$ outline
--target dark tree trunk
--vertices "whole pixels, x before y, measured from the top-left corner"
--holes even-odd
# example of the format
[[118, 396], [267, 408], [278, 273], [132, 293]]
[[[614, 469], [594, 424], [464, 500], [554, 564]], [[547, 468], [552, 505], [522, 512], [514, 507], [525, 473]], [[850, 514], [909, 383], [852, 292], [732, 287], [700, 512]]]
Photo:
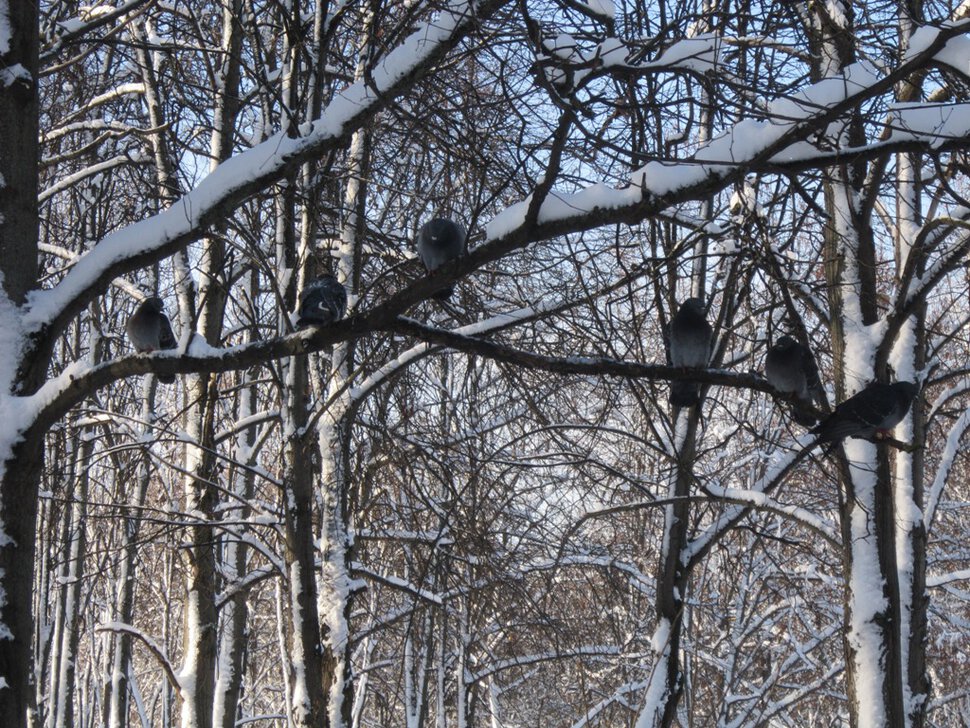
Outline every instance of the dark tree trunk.
[[15, 1], [8, 4], [11, 35], [9, 52], [0, 57], [0, 137], [3, 150], [0, 154], [0, 268], [3, 274], [3, 288], [12, 302], [19, 305], [35, 284], [37, 271], [38, 217], [37, 204], [39, 143], [38, 138], [38, 104], [37, 83], [39, 26], [38, 21], [38, 2]]
[[[9, 2], [10, 47], [0, 60], [4, 75], [0, 87], [0, 137], [4, 146], [0, 161], [0, 265], [4, 291], [13, 304], [21, 304], [36, 281], [38, 233], [37, 191], [38, 183], [38, 99], [36, 82], [38, 65], [38, 4], [34, 2]], [[43, 433], [28, 430], [3, 463], [3, 474], [0, 483], [0, 582], [5, 596], [0, 605], [0, 683], [7, 686], [0, 689], [0, 725], [11, 728], [28, 725], [28, 713], [35, 712], [31, 647], [33, 632], [32, 601], [38, 490], [43, 458]], [[35, 374], [46, 369], [46, 359], [21, 367], [23, 380], [3, 384], [20, 393], [34, 392], [41, 378]]]
[[18, 728], [28, 725], [28, 714], [35, 711], [31, 652], [33, 621], [31, 608], [38, 494], [38, 485], [43, 462], [42, 435], [34, 433], [13, 448], [12, 456], [4, 462], [5, 472], [0, 485], [0, 513], [3, 519], [3, 537], [0, 543], [0, 574], [6, 598], [0, 609], [0, 677], [7, 685], [0, 690], [0, 724], [7, 728]]

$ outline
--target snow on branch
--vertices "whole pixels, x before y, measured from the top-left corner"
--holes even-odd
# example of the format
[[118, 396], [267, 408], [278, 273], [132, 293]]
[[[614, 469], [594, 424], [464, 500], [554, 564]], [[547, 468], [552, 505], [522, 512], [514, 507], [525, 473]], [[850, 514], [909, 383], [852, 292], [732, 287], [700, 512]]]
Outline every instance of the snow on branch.
[[[732, 183], [757, 166], [817, 158], [818, 166], [825, 166], [819, 150], [801, 140], [867, 99], [890, 90], [897, 81], [926, 65], [951, 38], [966, 31], [970, 25], [960, 24], [944, 28], [918, 52], [912, 54], [896, 68], [884, 75], [867, 63], [856, 63], [788, 98], [778, 99], [769, 105], [769, 120], [743, 119], [696, 152], [693, 158], [680, 162], [652, 161], [631, 175], [630, 186], [618, 190], [598, 183], [574, 194], [551, 194], [542, 206], [536, 222], [550, 224], [602, 210], [624, 211], [647, 206], [658, 207], [657, 200], [682, 200]], [[528, 198], [498, 214], [487, 226], [488, 239], [502, 238], [519, 227], [530, 202]], [[625, 217], [615, 214], [610, 221], [624, 221]]]
[[965, 569], [938, 575], [928, 575], [926, 581], [927, 587], [937, 587], [946, 585], [958, 581], [970, 581], [970, 569]]
[[615, 703], [620, 703], [625, 707], [629, 708], [631, 704], [626, 700], [626, 696], [632, 693], [638, 693], [647, 687], [648, 681], [629, 682], [616, 688], [611, 694], [594, 705], [586, 709], [584, 716], [572, 724], [571, 728], [583, 728], [593, 724], [594, 719], [602, 712]]
[[[749, 513], [752, 505], [737, 505], [727, 509], [699, 535], [687, 544], [681, 557], [683, 563], [688, 564], [696, 563], [737, 523]], [[770, 465], [767, 472], [750, 492], [767, 494], [781, 483], [787, 475], [811, 452], [816, 436], [809, 433], [800, 438], [791, 450], [776, 462]]]
[[159, 260], [197, 238], [210, 226], [252, 194], [264, 188], [307, 159], [317, 157], [343, 144], [348, 137], [408, 88], [482, 21], [502, 4], [502, 0], [487, 0], [477, 3], [455, 0], [431, 22], [424, 24], [392, 51], [367, 79], [356, 82], [339, 93], [317, 121], [301, 126], [301, 136], [293, 138], [278, 134], [260, 144], [227, 160], [201, 181], [197, 187], [161, 213], [112, 233], [83, 255], [61, 281], [50, 289], [31, 292], [25, 307], [24, 324], [28, 332], [48, 328], [47, 336], [57, 335], [77, 313], [116, 276]]
[[655, 593], [655, 585], [653, 577], [649, 578], [633, 563], [612, 557], [602, 555], [581, 553], [564, 556], [553, 559], [542, 559], [529, 564], [525, 564], [520, 568], [521, 573], [529, 573], [533, 571], [547, 571], [564, 567], [572, 567], [591, 566], [609, 570], [615, 570], [627, 576], [631, 587], [643, 594], [651, 596]]
[[127, 634], [137, 639], [148, 648], [149, 652], [154, 656], [174, 689], [180, 691], [182, 686], [172, 665], [163, 648], [151, 637], [134, 626], [120, 622], [107, 622], [98, 627], [95, 631]]
[[115, 167], [133, 162], [149, 162], [147, 158], [140, 160], [126, 154], [121, 154], [82, 169], [61, 179], [38, 194], [38, 204], [42, 204], [55, 195], [70, 188], [86, 179], [102, 173]]
[[707, 484], [702, 488], [712, 496], [725, 501], [748, 506], [755, 510], [765, 510], [785, 517], [813, 531], [820, 536], [836, 549], [841, 547], [834, 525], [828, 521], [817, 516], [809, 510], [793, 505], [783, 504], [771, 498], [763, 491], [725, 487], [713, 484]]
[[62, 124], [69, 125], [73, 128], [73, 124], [68, 124], [75, 119], [82, 119], [94, 109], [101, 105], [128, 95], [143, 95], [145, 92], [145, 85], [141, 82], [129, 82], [116, 86], [110, 90], [92, 98], [83, 105], [71, 111], [69, 115], [61, 120]]
[[511, 668], [523, 667], [556, 660], [585, 656], [616, 656], [622, 654], [619, 647], [608, 645], [589, 645], [572, 648], [509, 658], [495, 661], [489, 665], [487, 669], [468, 675], [467, 682], [476, 683], [492, 675]]
[[[351, 389], [350, 394], [352, 400], [358, 401], [363, 399], [390, 377], [434, 350], [430, 343], [421, 343], [407, 350], [372, 373], [359, 384]], [[533, 307], [528, 307], [505, 313], [496, 314], [484, 320], [455, 329], [453, 333], [470, 336], [487, 332], [500, 330], [538, 317], [552, 308], [551, 304], [540, 303]]]
[[955, 459], [961, 450], [961, 442], [967, 430], [970, 426], [970, 409], [966, 409], [950, 428], [945, 446], [941, 455], [933, 482], [929, 489], [924, 517], [924, 526], [928, 534], [931, 528], [942, 493], [948, 481], [949, 475], [954, 465]]
[[49, 44], [40, 54], [41, 65], [51, 62], [65, 46], [82, 39], [87, 35], [128, 13], [137, 10], [153, 1], [151, 0], [130, 0], [115, 8], [107, 6], [86, 7], [80, 16], [58, 22], [59, 31], [50, 40]]
[[361, 564], [354, 563], [353, 569], [356, 574], [364, 575], [373, 580], [412, 595], [417, 598], [437, 606], [443, 605], [444, 599], [442, 595], [415, 585], [404, 579], [392, 575], [379, 573]]

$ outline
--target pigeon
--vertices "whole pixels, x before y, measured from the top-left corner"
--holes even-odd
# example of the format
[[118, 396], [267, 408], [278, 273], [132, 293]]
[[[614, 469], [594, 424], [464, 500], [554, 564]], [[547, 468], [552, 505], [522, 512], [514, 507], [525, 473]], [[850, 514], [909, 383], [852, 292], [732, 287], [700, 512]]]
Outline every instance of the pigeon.
[[[682, 303], [678, 311], [671, 320], [669, 330], [670, 356], [673, 367], [694, 368], [708, 366], [712, 341], [712, 329], [706, 320], [703, 301], [699, 298], [689, 298]], [[693, 381], [672, 381], [670, 388], [670, 404], [679, 407], [685, 407], [697, 405], [700, 399], [700, 384]]]
[[347, 294], [343, 285], [332, 275], [328, 274], [314, 280], [305, 287], [301, 295], [297, 325], [300, 329], [311, 326], [326, 326], [339, 320], [345, 315], [347, 304]]
[[[164, 312], [164, 304], [161, 298], [151, 297], [142, 302], [136, 310], [129, 318], [126, 325], [127, 335], [135, 350], [140, 353], [151, 353], [156, 351], [176, 348], [177, 344], [169, 319]], [[175, 382], [175, 376], [159, 374], [157, 378], [159, 382], [169, 384]]]
[[[416, 249], [426, 269], [432, 274], [443, 265], [464, 255], [466, 251], [466, 232], [461, 225], [448, 218], [434, 218], [420, 228], [416, 243]], [[433, 294], [434, 298], [444, 301], [450, 298], [454, 291], [454, 286], [444, 286]]]
[[821, 385], [816, 363], [811, 351], [793, 338], [787, 335], [779, 338], [773, 346], [768, 350], [765, 361], [765, 374], [768, 381], [778, 392], [795, 395], [799, 403], [791, 405], [791, 416], [800, 426], [809, 427], [816, 424], [817, 418], [803, 411], [803, 407], [812, 407], [813, 399], [820, 396]]
[[851, 397], [839, 404], [831, 415], [811, 431], [818, 436], [818, 442], [836, 442], [847, 437], [867, 439], [883, 439], [889, 436], [889, 431], [899, 423], [907, 413], [918, 390], [917, 384], [907, 381], [901, 381], [891, 384], [873, 382]]

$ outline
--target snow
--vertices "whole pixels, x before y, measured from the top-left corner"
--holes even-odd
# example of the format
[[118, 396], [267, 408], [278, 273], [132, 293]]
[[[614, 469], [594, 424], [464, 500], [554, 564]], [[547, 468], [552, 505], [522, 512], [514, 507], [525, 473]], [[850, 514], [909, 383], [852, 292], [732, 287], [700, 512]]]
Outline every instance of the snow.
[[947, 438], [933, 482], [928, 491], [924, 517], [924, 526], [929, 533], [941, 497], [948, 481], [949, 475], [955, 463], [956, 458], [962, 450], [961, 443], [965, 434], [970, 427], [970, 409], [965, 409], [960, 416], [951, 426], [947, 434]]
[[25, 66], [19, 63], [0, 69], [0, 82], [4, 87], [8, 87], [20, 81], [26, 84], [30, 84], [32, 80], [31, 75]]
[[181, 707], [181, 720], [183, 725], [196, 725], [196, 711], [210, 709], [205, 706], [198, 705], [195, 696], [195, 688], [198, 677], [198, 660], [200, 656], [198, 647], [201, 643], [203, 626], [199, 622], [199, 593], [195, 590], [190, 590], [185, 594], [186, 602], [184, 609], [185, 647], [182, 667], [176, 675], [182, 696]]
[[626, 45], [620, 39], [613, 37], [608, 37], [599, 44], [596, 48], [593, 55], [599, 58], [604, 67], [609, 67], [623, 64], [626, 60], [628, 54]]
[[776, 99], [768, 105], [769, 121], [748, 119], [738, 122], [732, 129], [713, 140], [697, 152], [695, 159], [703, 161], [740, 163], [753, 158], [791, 131], [795, 124], [813, 116], [868, 88], [879, 80], [879, 76], [871, 64], [859, 62], [846, 67], [841, 74], [824, 79], [787, 98]]
[[668, 691], [667, 686], [667, 677], [669, 669], [670, 651], [669, 639], [672, 627], [668, 619], [662, 618], [658, 622], [651, 640], [651, 646], [657, 656], [651, 672], [645, 693], [644, 702], [636, 724], [636, 728], [647, 728], [657, 724], [663, 709]]
[[[825, 112], [830, 107], [864, 91], [881, 78], [874, 67], [865, 61], [846, 66], [843, 73], [832, 76], [808, 87], [786, 99], [779, 99], [769, 105], [770, 120], [744, 119], [697, 151], [692, 160], [680, 163], [652, 161], [632, 173], [629, 186], [617, 190], [599, 182], [574, 193], [552, 190], [541, 205], [537, 220], [541, 224], [582, 216], [597, 210], [630, 208], [650, 197], [661, 197], [701, 183], [710, 178], [722, 176], [751, 161], [794, 131], [799, 123]], [[676, 43], [654, 65], [688, 65], [694, 70], [715, 63], [717, 45], [713, 36], [700, 36]], [[534, 199], [530, 194], [525, 199], [506, 208], [486, 224], [485, 231], [489, 240], [505, 237], [522, 226]], [[797, 151], [794, 156], [819, 153], [810, 145], [797, 145], [794, 139], [789, 148]], [[786, 157], [786, 150], [781, 150], [772, 157], [782, 162]]]
[[851, 646], [855, 666], [857, 699], [860, 705], [869, 707], [864, 711], [860, 711], [860, 728], [874, 728], [884, 725], [885, 717], [882, 687], [885, 679], [886, 657], [879, 622], [888, 606], [883, 590], [885, 583], [879, 564], [878, 547], [871, 521], [875, 508], [876, 475], [870, 465], [876, 461], [876, 445], [867, 441], [851, 438], [843, 443], [848, 462], [855, 495], [850, 516], [851, 543], [851, 574], [849, 580], [849, 626], [847, 640]]
[[611, 695], [609, 695], [599, 702], [585, 710], [583, 717], [574, 723], [570, 728], [588, 728], [588, 726], [596, 724], [592, 720], [604, 710], [613, 704], [619, 702], [626, 707], [628, 706], [625, 696], [630, 693], [639, 692], [648, 686], [647, 681], [637, 681], [624, 684], [616, 688]]
[[569, 60], [576, 54], [577, 48], [577, 42], [569, 35], [565, 33], [561, 33], [553, 39], [543, 39], [542, 44], [543, 48], [552, 54], [564, 60]]
[[[193, 334], [186, 352], [188, 355], [197, 357], [220, 358], [226, 354], [227, 349], [215, 347], [209, 344], [202, 335]], [[178, 350], [172, 350], [172, 355], [179, 355]]]
[[586, 6], [594, 13], [602, 16], [608, 19], [614, 19], [616, 14], [615, 0], [586, 0]]
[[952, 67], [965, 76], [970, 75], [970, 38], [964, 35], [953, 38], [947, 42], [943, 49], [934, 55], [935, 59]]
[[59, 178], [56, 183], [38, 193], [38, 203], [42, 204], [56, 194], [72, 187], [82, 180], [98, 175], [112, 168], [138, 161], [133, 154], [120, 154], [84, 168], [75, 173]]
[[801, 523], [824, 534], [834, 541], [838, 537], [834, 525], [808, 510], [797, 506], [785, 504], [776, 501], [763, 492], [754, 490], [725, 487], [714, 484], [708, 484], [705, 489], [712, 495], [732, 500], [745, 502], [756, 508], [763, 508], [786, 515], [793, 520]]
[[[361, 400], [392, 375], [416, 360], [435, 347], [425, 342], [414, 346], [386, 363], [358, 384], [350, 388], [350, 398], [355, 401]], [[502, 328], [538, 315], [555, 305], [550, 299], [534, 306], [496, 314], [477, 322], [453, 329], [451, 333], [467, 336], [472, 336]]]
[[643, 66], [647, 68], [678, 67], [687, 69], [700, 73], [704, 73], [714, 70], [720, 59], [720, 38], [713, 34], [700, 34], [690, 38], [680, 40], [668, 48], [658, 59]]
[[212, 214], [225, 201], [241, 194], [256, 182], [276, 175], [283, 170], [294, 156], [307, 155], [342, 137], [347, 129], [356, 125], [360, 114], [383, 100], [397, 81], [411, 73], [442, 43], [448, 40], [461, 22], [470, 22], [470, 3], [452, 1], [434, 23], [423, 26], [385, 57], [370, 77], [352, 84], [339, 93], [320, 118], [313, 123], [311, 134], [292, 139], [281, 132], [264, 142], [225, 161], [200, 182], [198, 186], [161, 213], [110, 234], [77, 261], [60, 282], [52, 288], [30, 293], [23, 324], [28, 332], [36, 331], [55, 320], [60, 313], [93, 286], [106, 269], [137, 256], [156, 250], [175, 240], [196, 237], [202, 232], [206, 216]]
[[10, 52], [10, 44], [12, 33], [10, 24], [9, 5], [9, 0], [0, 0], [0, 56], [5, 55]]
[[308, 725], [311, 712], [311, 702], [306, 677], [306, 657], [301, 637], [305, 616], [302, 610], [298, 592], [302, 591], [302, 582], [300, 564], [296, 559], [289, 564], [290, 609], [292, 637], [289, 644], [290, 652], [288, 661], [292, 680], [291, 711], [298, 725]]
[[662, 618], [658, 624], [651, 639], [651, 647], [655, 653], [661, 653], [666, 647], [669, 642], [671, 626], [668, 620]]
[[68, 34], [76, 32], [84, 27], [85, 21], [78, 17], [70, 18], [58, 22], [58, 25], [65, 34]]
[[[4, 607], [7, 604], [6, 591], [3, 586], [5, 573], [5, 570], [0, 569], [0, 608]], [[13, 640], [14, 636], [5, 623], [0, 622], [0, 640]], [[5, 678], [0, 674], [0, 681]], [[7, 543], [10, 543], [8, 538]]]
[[[967, 73], [968, 55], [965, 56], [968, 39], [964, 36], [956, 36], [948, 41], [941, 50], [934, 55], [936, 59], [953, 66], [964, 73]], [[903, 61], [906, 62], [925, 52], [941, 33], [944, 28], [933, 26], [921, 26], [915, 30], [909, 38], [907, 50], [903, 57]], [[970, 19], [955, 22], [948, 22], [943, 25], [949, 29], [970, 26]], [[965, 54], [960, 56], [961, 50]]]
[[[893, 104], [890, 108], [892, 117], [889, 123], [893, 129], [891, 140], [895, 142], [906, 141], [919, 141], [937, 147], [950, 140], [964, 138], [970, 131], [970, 103], [927, 103], [915, 102]], [[968, 38], [968, 49], [970, 53], [970, 38]]]
[[940, 575], [928, 575], [926, 579], [926, 583], [928, 587], [940, 587], [958, 581], [970, 581], [970, 569], [964, 569]]

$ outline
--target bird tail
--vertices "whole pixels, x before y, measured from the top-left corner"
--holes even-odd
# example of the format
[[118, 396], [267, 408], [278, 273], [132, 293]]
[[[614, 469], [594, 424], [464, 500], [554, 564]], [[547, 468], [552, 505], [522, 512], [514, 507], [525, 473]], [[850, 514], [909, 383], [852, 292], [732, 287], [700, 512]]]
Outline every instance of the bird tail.
[[811, 430], [813, 434], [818, 435], [818, 443], [824, 443], [828, 442], [835, 443], [858, 432], [859, 428], [856, 423], [841, 421], [834, 421], [830, 418], [825, 420]]
[[700, 400], [700, 386], [698, 383], [689, 381], [672, 381], [670, 387], [670, 404], [677, 407], [688, 407], [697, 405]]
[[790, 406], [790, 413], [793, 420], [798, 424], [803, 427], [809, 428], [813, 426], [817, 423], [817, 418], [803, 410], [799, 405], [792, 403]]
[[440, 289], [431, 295], [434, 299], [442, 301], [446, 301], [450, 299], [454, 292], [455, 288], [454, 286], [447, 286]]

